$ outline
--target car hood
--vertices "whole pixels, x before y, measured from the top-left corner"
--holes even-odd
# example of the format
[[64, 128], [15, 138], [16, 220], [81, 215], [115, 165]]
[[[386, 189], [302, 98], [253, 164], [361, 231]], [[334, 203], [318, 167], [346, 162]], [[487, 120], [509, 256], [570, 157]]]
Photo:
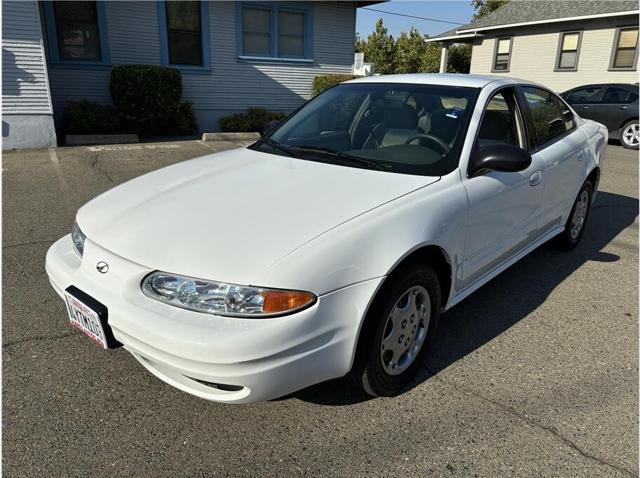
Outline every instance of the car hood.
[[259, 152], [243, 148], [201, 157], [164, 168], [131, 180], [96, 197], [78, 211], [77, 222], [87, 238], [111, 252], [149, 268], [196, 277], [249, 285], [255, 276], [283, 256], [326, 231], [398, 197], [434, 182], [440, 178], [391, 173], [302, 160]]

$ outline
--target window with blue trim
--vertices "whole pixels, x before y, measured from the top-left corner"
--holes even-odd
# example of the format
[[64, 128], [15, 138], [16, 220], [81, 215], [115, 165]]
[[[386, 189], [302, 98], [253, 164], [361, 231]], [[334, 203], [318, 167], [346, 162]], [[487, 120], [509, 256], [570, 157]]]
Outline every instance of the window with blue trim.
[[168, 38], [169, 64], [186, 65], [195, 65], [202, 66], [202, 41], [201, 8], [199, 1], [171, 1], [165, 3], [166, 9], [167, 34]]
[[104, 19], [104, 6], [102, 2], [90, 1], [62, 1], [50, 2], [43, 2], [47, 34], [47, 38], [51, 59], [54, 63], [81, 64], [102, 64], [109, 63], [109, 58]]
[[288, 59], [309, 59], [311, 55], [310, 41], [311, 37], [311, 24], [309, 8], [286, 5], [255, 3], [250, 4], [241, 4], [240, 9], [239, 21], [237, 27], [240, 32], [238, 36], [239, 42], [239, 55], [246, 57], [258, 57]]
[[160, 27], [161, 59], [162, 64], [180, 68], [183, 72], [200, 73], [208, 73], [211, 69], [209, 35], [209, 2], [203, 1], [167, 1], [161, 0], [157, 2]]

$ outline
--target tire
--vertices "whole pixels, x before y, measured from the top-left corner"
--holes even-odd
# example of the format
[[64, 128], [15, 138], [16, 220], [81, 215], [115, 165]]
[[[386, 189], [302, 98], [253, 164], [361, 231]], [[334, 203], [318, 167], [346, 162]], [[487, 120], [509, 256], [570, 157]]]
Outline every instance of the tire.
[[373, 396], [394, 396], [402, 391], [425, 363], [440, 315], [441, 299], [441, 289], [437, 274], [431, 266], [422, 264], [415, 264], [403, 268], [391, 275], [376, 296], [366, 317], [358, 344], [356, 359], [351, 374], [357, 385], [367, 394]]
[[638, 150], [640, 142], [640, 127], [638, 119], [633, 120], [629, 121], [621, 128], [620, 133], [620, 141], [622, 146], [627, 149]]
[[557, 238], [557, 243], [563, 250], [572, 250], [578, 245], [583, 235], [591, 208], [591, 202], [593, 194], [593, 186], [588, 179], [583, 185], [574, 203], [570, 214], [565, 225], [565, 229]]

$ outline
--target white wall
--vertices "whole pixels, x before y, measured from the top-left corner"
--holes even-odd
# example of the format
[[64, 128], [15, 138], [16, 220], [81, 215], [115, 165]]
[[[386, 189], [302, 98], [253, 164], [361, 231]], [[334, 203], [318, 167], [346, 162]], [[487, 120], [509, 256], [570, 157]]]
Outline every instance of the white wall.
[[38, 7], [36, 1], [3, 1], [2, 6], [2, 59], [3, 63], [2, 80], [2, 105], [3, 109], [2, 126], [3, 149], [43, 147], [55, 146], [56, 142], [43, 43]]
[[[633, 83], [638, 81], [638, 71], [608, 71], [616, 26], [638, 25], [638, 17], [629, 17], [614, 19], [601, 19], [597, 21], [562, 23], [517, 29], [511, 32], [506, 31], [499, 34], [514, 35], [509, 72], [497, 73], [491, 71], [496, 37], [483, 38], [474, 45], [470, 72], [476, 74], [489, 74], [516, 77], [541, 83], [558, 92], [562, 92], [573, 87], [590, 83], [599, 83], [620, 82]], [[579, 30], [583, 31], [577, 71], [555, 71], [557, 49], [561, 31]], [[497, 36], [498, 31], [491, 34]]]

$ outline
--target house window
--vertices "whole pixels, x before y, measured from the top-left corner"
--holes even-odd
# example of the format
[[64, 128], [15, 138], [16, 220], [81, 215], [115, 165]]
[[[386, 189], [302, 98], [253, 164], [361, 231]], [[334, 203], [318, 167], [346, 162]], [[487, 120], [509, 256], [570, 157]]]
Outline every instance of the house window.
[[101, 54], [97, 8], [96, 1], [57, 1], [52, 2], [57, 40], [59, 60], [81, 60], [98, 61], [102, 59]]
[[239, 38], [240, 43], [239, 50], [240, 56], [251, 57], [289, 59], [310, 59], [309, 37], [311, 28], [310, 13], [309, 7], [292, 5], [283, 5], [263, 3], [255, 4], [241, 4], [238, 27], [240, 31]]
[[495, 49], [493, 71], [498, 72], [505, 72], [509, 71], [510, 58], [511, 52], [512, 38], [500, 38], [496, 40], [496, 45]]
[[287, 11], [280, 10], [278, 14], [278, 56], [283, 57], [304, 57], [305, 36], [304, 32], [305, 20], [303, 12]]
[[254, 56], [272, 56], [272, 10], [269, 8], [257, 8], [245, 6], [242, 11], [243, 41], [243, 54]]
[[636, 69], [637, 59], [638, 33], [638, 28], [626, 28], [622, 29], [618, 29], [615, 36], [610, 67], [610, 69], [632, 70]]
[[165, 3], [169, 58], [169, 63], [179, 65], [202, 65], [202, 34], [201, 7], [199, 1], [169, 1]]
[[568, 32], [566, 33], [561, 33], [556, 65], [556, 70], [567, 71], [577, 71], [579, 51], [581, 42], [581, 32]]

